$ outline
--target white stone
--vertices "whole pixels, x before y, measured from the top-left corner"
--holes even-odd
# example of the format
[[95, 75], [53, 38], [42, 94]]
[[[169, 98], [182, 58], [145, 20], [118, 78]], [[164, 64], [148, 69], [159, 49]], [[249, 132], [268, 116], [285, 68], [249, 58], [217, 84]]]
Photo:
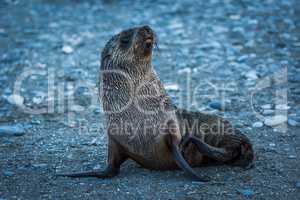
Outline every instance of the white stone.
[[267, 109], [269, 110], [264, 110], [263, 113], [265, 115], [269, 115], [274, 114], [274, 110], [271, 110]]
[[240, 19], [240, 15], [230, 15], [230, 19], [235, 20], [239, 20]]
[[275, 147], [277, 145], [274, 143], [269, 143], [270, 148], [271, 147]]
[[67, 54], [70, 54], [74, 52], [72, 51], [74, 51], [72, 47], [67, 45], [65, 45], [62, 47], [62, 51]]
[[190, 68], [182, 68], [184, 69], [179, 69], [177, 73], [179, 74], [186, 73], [191, 73], [192, 71], [192, 69]]
[[272, 107], [272, 105], [270, 104], [264, 104], [266, 105], [262, 105], [261, 108], [265, 109], [265, 110], [273, 108]]
[[253, 122], [252, 127], [256, 128], [260, 128], [263, 127], [263, 123], [259, 121], [254, 123]]
[[72, 105], [70, 108], [70, 110], [76, 112], [80, 112], [84, 111], [84, 107], [79, 105]]
[[166, 90], [175, 91], [179, 91], [180, 90], [179, 85], [175, 84], [166, 84], [165, 87]]
[[274, 126], [279, 125], [286, 122], [287, 120], [287, 116], [279, 115], [274, 116], [265, 118], [264, 124], [268, 126]]
[[291, 108], [286, 104], [279, 104], [274, 107], [278, 110], [287, 110]]
[[254, 80], [258, 79], [258, 77], [256, 73], [257, 72], [253, 70], [249, 70], [251, 71], [248, 71], [245, 75], [247, 79]]
[[23, 105], [24, 101], [24, 97], [21, 96], [16, 94], [13, 94], [9, 96], [8, 95], [7, 100], [10, 102], [8, 103], [14, 104], [19, 106]]

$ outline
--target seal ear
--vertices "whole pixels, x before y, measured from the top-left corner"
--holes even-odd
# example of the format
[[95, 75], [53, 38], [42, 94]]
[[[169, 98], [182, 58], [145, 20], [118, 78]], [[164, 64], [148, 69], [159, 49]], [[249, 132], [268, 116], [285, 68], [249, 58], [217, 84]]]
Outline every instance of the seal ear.
[[105, 54], [107, 55], [102, 56], [101, 63], [101, 69], [110, 69], [110, 67], [112, 63], [111, 55], [109, 54]]

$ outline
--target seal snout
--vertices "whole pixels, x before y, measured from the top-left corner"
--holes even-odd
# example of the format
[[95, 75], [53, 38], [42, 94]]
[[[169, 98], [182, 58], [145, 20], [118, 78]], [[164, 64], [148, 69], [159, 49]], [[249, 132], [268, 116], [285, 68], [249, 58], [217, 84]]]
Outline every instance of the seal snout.
[[154, 41], [154, 34], [152, 29], [148, 26], [144, 26], [139, 29], [139, 34], [142, 39], [142, 42], [143, 40], [145, 50], [152, 50], [152, 48]]

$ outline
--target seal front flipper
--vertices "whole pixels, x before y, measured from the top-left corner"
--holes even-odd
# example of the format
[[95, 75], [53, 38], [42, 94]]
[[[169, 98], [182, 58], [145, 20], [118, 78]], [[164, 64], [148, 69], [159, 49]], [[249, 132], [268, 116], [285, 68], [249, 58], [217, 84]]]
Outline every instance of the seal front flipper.
[[110, 137], [108, 137], [108, 155], [107, 164], [108, 162], [106, 169], [102, 171], [96, 171], [84, 172], [65, 174], [57, 174], [57, 176], [74, 177], [72, 178], [83, 177], [89, 177], [106, 178], [110, 178], [115, 176], [119, 174], [121, 164], [126, 161], [128, 157], [122, 147], [117, 143]]
[[86, 177], [106, 178], [111, 178], [119, 174], [119, 169], [117, 169], [114, 167], [110, 165], [108, 165], [106, 169], [102, 171], [98, 171], [82, 172], [78, 173], [62, 174], [57, 174], [57, 176], [62, 176], [75, 178]]

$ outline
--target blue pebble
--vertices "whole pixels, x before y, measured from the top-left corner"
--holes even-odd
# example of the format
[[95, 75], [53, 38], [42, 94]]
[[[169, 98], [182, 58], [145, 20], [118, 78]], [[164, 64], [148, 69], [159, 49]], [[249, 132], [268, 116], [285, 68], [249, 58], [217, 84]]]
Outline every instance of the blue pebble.
[[3, 174], [5, 176], [10, 177], [14, 175], [14, 172], [10, 171], [4, 171]]
[[297, 121], [296, 121], [292, 119], [288, 119], [288, 124], [291, 126], [297, 126], [298, 125]]
[[249, 198], [253, 197], [255, 193], [254, 192], [253, 190], [249, 189], [243, 189], [239, 191], [244, 197]]
[[300, 180], [298, 181], [296, 181], [296, 188], [300, 189]]
[[221, 110], [225, 109], [224, 108], [224, 106], [218, 101], [213, 101], [209, 103], [209, 106], [214, 109]]
[[15, 124], [17, 125], [6, 125], [0, 126], [0, 136], [21, 136], [25, 134], [25, 130], [23, 126], [19, 124]]

